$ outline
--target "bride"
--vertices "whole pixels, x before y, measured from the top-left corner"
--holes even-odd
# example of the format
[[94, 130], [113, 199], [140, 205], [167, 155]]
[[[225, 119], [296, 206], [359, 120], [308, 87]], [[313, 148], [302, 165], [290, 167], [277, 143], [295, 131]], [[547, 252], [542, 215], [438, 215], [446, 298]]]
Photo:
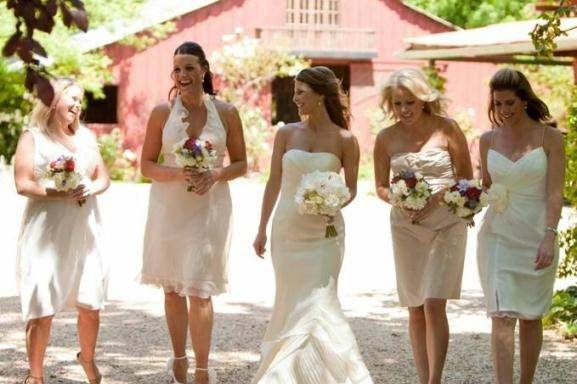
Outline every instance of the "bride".
[[260, 366], [252, 384], [330, 383], [371, 384], [372, 380], [361, 358], [355, 338], [341, 309], [337, 294], [338, 278], [344, 255], [344, 222], [340, 213], [333, 219], [338, 236], [325, 238], [325, 217], [298, 214], [295, 195], [302, 176], [315, 170], [339, 172], [343, 167], [346, 184], [352, 196], [347, 204], [355, 197], [359, 159], [359, 148], [356, 138], [348, 129], [348, 113], [339, 81], [331, 70], [325, 67], [319, 66], [302, 70], [296, 77], [293, 99], [301, 116], [308, 116], [304, 122], [284, 125], [276, 134], [271, 162], [270, 176], [264, 193], [259, 230], [254, 243], [254, 248], [258, 256], [263, 256], [267, 239], [266, 227], [279, 193], [281, 197], [273, 219], [271, 248], [276, 280], [276, 295], [272, 316], [263, 340]]

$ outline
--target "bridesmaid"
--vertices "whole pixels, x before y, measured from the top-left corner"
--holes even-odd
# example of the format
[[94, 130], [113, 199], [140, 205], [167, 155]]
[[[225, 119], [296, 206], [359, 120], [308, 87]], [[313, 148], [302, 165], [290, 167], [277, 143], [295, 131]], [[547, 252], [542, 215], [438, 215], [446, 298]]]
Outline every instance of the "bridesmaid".
[[394, 206], [391, 211], [391, 228], [400, 306], [409, 307], [409, 335], [420, 383], [440, 383], [448, 346], [449, 332], [446, 314], [446, 300], [460, 298], [461, 282], [466, 244], [466, 223], [449, 212], [447, 208], [439, 204], [447, 184], [456, 179], [472, 179], [472, 168], [466, 139], [456, 123], [451, 119], [444, 117], [443, 98], [427, 81], [423, 74], [416, 69], [406, 68], [394, 72], [385, 84], [382, 95], [382, 106], [387, 115], [396, 120], [395, 124], [382, 130], [377, 137], [374, 149], [374, 166], [377, 195], [386, 202], [390, 202], [390, 176], [406, 169], [420, 172], [432, 186], [434, 194], [424, 209], [415, 213]]
[[542, 344], [542, 318], [547, 312], [551, 302], [558, 258], [558, 249], [556, 243], [557, 227], [561, 212], [565, 165], [563, 139], [559, 130], [542, 123], [551, 117], [547, 106], [535, 94], [525, 76], [519, 71], [506, 68], [498, 71], [490, 81], [489, 117], [495, 128], [481, 136], [480, 147], [484, 187], [490, 188], [490, 205], [478, 235], [478, 266], [487, 306], [487, 312], [492, 320], [492, 354], [498, 384], [513, 384], [514, 335], [517, 319], [520, 327], [520, 384], [532, 383]]
[[[14, 164], [15, 182], [18, 193], [28, 198], [18, 242], [18, 276], [23, 317], [26, 322], [26, 344], [30, 370], [23, 384], [43, 384], [43, 363], [46, 349], [49, 342], [52, 320], [55, 314], [61, 311], [77, 309], [78, 315], [78, 332], [80, 351], [76, 357], [91, 384], [99, 384], [102, 378], [94, 362], [95, 350], [99, 327], [99, 312], [104, 306], [107, 281], [107, 275], [100, 244], [100, 213], [95, 195], [105, 192], [109, 185], [109, 177], [100, 155], [95, 136], [79, 122], [83, 89], [71, 79], [57, 79], [52, 82], [55, 93], [53, 104], [48, 107], [37, 99], [30, 118], [30, 126], [20, 137], [15, 156]], [[49, 163], [61, 156], [73, 157], [75, 169], [83, 177], [77, 188], [67, 192], [57, 191], [53, 182], [44, 177]]]
[[[247, 170], [246, 154], [241, 121], [234, 106], [215, 99], [209, 63], [201, 46], [193, 42], [185, 42], [174, 51], [172, 78], [174, 85], [169, 95], [169, 102], [158, 105], [154, 108], [149, 119], [141, 159], [142, 174], [153, 180], [150, 193], [148, 217], [145, 233], [141, 282], [161, 286], [165, 294], [165, 313], [174, 355], [168, 360], [167, 371], [174, 383], [186, 383], [188, 363], [186, 352], [187, 326], [190, 331], [196, 365], [195, 376], [196, 383], [210, 383], [208, 364], [213, 324], [213, 310], [211, 296], [223, 293], [227, 288], [227, 266], [232, 220], [232, 207], [228, 181], [243, 175]], [[216, 166], [207, 173], [177, 166], [172, 152], [173, 145], [188, 137], [210, 141], [218, 155]], [[228, 166], [222, 164], [227, 151], [230, 161]], [[192, 185], [192, 192], [187, 191], [187, 185]]]

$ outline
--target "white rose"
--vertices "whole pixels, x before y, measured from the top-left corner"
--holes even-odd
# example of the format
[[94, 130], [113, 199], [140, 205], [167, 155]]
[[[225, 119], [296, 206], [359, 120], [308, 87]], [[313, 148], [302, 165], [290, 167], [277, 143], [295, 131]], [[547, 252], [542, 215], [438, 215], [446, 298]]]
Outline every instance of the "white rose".
[[496, 183], [491, 185], [488, 191], [488, 199], [489, 203], [495, 210], [495, 211], [500, 213], [504, 212], [507, 207], [509, 203], [509, 192], [506, 186]]

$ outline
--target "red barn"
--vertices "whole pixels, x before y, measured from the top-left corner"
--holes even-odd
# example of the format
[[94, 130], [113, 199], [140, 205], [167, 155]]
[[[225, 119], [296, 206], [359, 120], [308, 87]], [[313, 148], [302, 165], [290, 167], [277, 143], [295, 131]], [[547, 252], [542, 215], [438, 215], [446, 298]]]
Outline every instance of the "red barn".
[[[398, 0], [194, 0], [152, 0], [134, 21], [120, 27], [114, 32], [95, 30], [78, 37], [78, 44], [84, 51], [104, 46], [113, 60], [112, 69], [116, 81], [105, 88], [108, 97], [106, 101], [89, 100], [88, 121], [105, 129], [118, 125], [125, 132], [128, 147], [139, 149], [142, 144], [147, 118], [153, 106], [166, 99], [171, 85], [170, 76], [173, 50], [181, 43], [190, 40], [201, 43], [210, 58], [211, 52], [222, 47], [222, 35], [232, 34], [240, 27], [247, 35], [260, 38], [264, 44], [272, 44], [273, 36], [283, 35], [291, 50], [312, 60], [314, 65], [325, 65], [334, 69], [350, 96], [350, 104], [354, 119], [352, 126], [366, 152], [372, 143], [368, 114], [378, 106], [380, 86], [391, 72], [405, 66], [423, 66], [425, 62], [398, 60], [395, 55], [405, 48], [402, 38], [456, 30], [451, 24]], [[455, 115], [467, 115], [476, 129], [482, 130], [487, 126], [486, 109], [488, 79], [495, 69], [493, 64], [473, 63], [437, 62], [447, 80], [446, 87], [449, 98], [453, 100], [450, 112]], [[121, 38], [168, 20], [173, 20], [178, 28], [164, 39], [142, 51], [120, 44]], [[286, 122], [297, 118], [289, 102], [292, 86], [290, 80], [279, 80], [272, 86], [270, 95], [276, 110], [270, 114]]]

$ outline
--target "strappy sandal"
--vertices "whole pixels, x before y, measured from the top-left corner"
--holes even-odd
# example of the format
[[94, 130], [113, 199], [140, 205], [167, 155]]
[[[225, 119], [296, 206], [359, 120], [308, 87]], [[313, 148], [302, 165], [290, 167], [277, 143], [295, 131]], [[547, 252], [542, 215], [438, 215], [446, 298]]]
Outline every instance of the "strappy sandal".
[[[99, 371], [98, 368], [94, 362], [94, 360], [90, 361], [86, 361], [82, 359], [81, 354], [81, 352], [78, 352], [76, 356], [77, 362], [80, 364], [84, 371], [87, 376], [88, 382], [90, 384], [101, 384], [102, 380], [102, 376]], [[88, 379], [87, 368], [90, 364], [91, 365], [96, 374], [96, 378], [90, 379], [89, 377]]]
[[[37, 384], [38, 382], [39, 379], [41, 381], [39, 382], [43, 382], [43, 377], [35, 377], [29, 374], [28, 374], [25, 379], [24, 378], [23, 384]], [[31, 381], [32, 380], [34, 381]]]
[[186, 360], [186, 365], [188, 369], [188, 359], [186, 355], [184, 355], [186, 356], [169, 358], [167, 362], [166, 372], [170, 377], [170, 383], [178, 384], [182, 384], [186, 383], [186, 378], [184, 383], [178, 381], [175, 376], [174, 371], [174, 362], [177, 361], [182, 360]]

